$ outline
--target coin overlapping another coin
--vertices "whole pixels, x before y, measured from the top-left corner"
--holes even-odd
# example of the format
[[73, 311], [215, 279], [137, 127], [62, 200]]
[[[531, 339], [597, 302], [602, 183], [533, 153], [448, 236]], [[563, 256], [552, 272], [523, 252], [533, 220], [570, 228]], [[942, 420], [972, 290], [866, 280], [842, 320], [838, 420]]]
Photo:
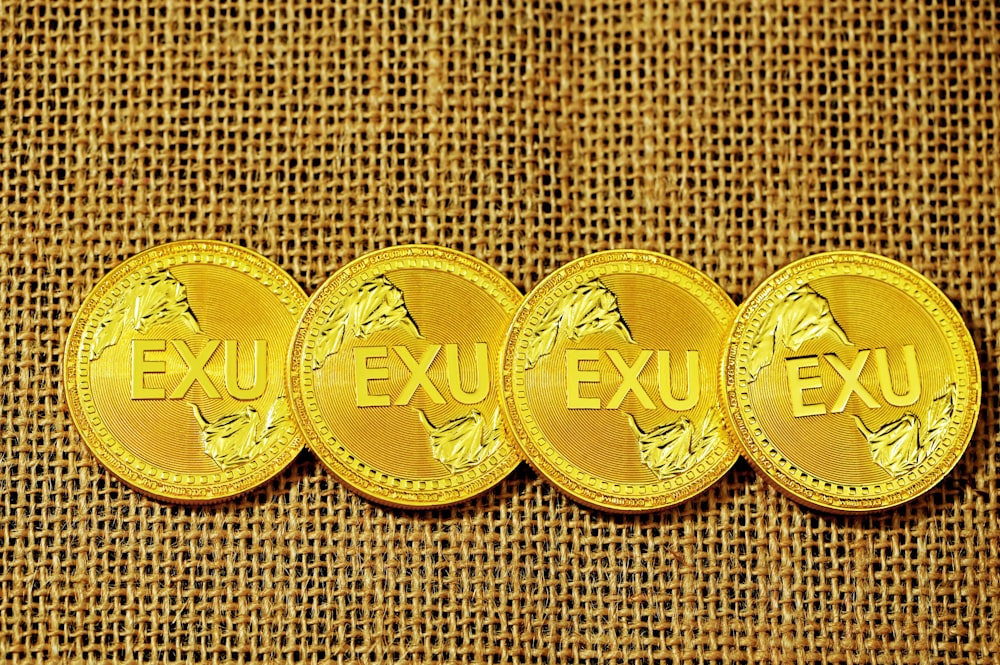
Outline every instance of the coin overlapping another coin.
[[623, 512], [639, 512], [660, 509], [688, 499], [718, 480], [737, 459], [737, 450], [728, 433], [718, 400], [717, 358], [736, 309], [729, 297], [702, 273], [678, 261], [650, 252], [624, 250], [595, 253], [559, 268], [532, 291], [514, 317], [503, 354], [503, 391], [505, 412], [529, 463], [564, 492], [587, 505]]
[[127, 484], [160, 499], [189, 503], [216, 502], [249, 491], [281, 471], [301, 451], [302, 443], [288, 409], [283, 380], [285, 351], [307, 296], [284, 271], [260, 255], [231, 244], [202, 241], [172, 243], [145, 251], [125, 261], [100, 280], [81, 306], [70, 332], [64, 366], [65, 391], [70, 411], [82, 438], [102, 464]]
[[747, 459], [763, 476], [796, 500], [820, 509], [849, 512], [888, 508], [917, 497], [940, 481], [955, 465], [971, 439], [980, 406], [980, 369], [971, 337], [956, 309], [930, 281], [906, 266], [879, 256], [856, 252], [832, 252], [802, 259], [768, 277], [742, 306], [731, 333], [721, 372], [728, 412]]
[[314, 294], [301, 319], [288, 356], [288, 391], [293, 396], [292, 409], [311, 450], [336, 476], [359, 493], [386, 504], [413, 507], [433, 507], [459, 502], [487, 490], [505, 477], [521, 460], [501, 418], [497, 369], [503, 337], [521, 295], [507, 279], [479, 260], [452, 250], [426, 246], [406, 246], [373, 252], [335, 272]]

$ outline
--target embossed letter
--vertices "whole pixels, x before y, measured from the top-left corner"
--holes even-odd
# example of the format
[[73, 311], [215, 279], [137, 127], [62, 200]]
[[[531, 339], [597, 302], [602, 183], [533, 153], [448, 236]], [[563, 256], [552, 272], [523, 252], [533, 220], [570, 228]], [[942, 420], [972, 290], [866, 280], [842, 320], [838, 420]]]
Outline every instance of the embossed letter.
[[600, 351], [596, 349], [566, 349], [567, 403], [567, 409], [600, 409], [600, 399], [596, 397], [580, 397], [580, 383], [600, 383], [600, 373], [596, 370], [585, 370], [580, 367], [580, 363], [584, 361], [597, 361], [600, 356]]
[[831, 409], [831, 413], [838, 413], [843, 412], [852, 393], [856, 394], [869, 408], [881, 408], [877, 402], [860, 382], [860, 376], [871, 350], [866, 350], [859, 351], [852, 366], [848, 369], [836, 355], [828, 354], [824, 356], [831, 366], [844, 380], [843, 386]]
[[827, 413], [822, 403], [806, 404], [804, 400], [804, 390], [822, 388], [822, 382], [820, 376], [802, 377], [801, 370], [805, 368], [817, 368], [819, 364], [817, 355], [797, 358], [786, 358], [786, 366], [788, 382], [792, 405], [792, 412], [794, 417], [821, 415]]
[[389, 350], [384, 346], [377, 346], [373, 347], [354, 347], [354, 370], [356, 403], [358, 407], [390, 406], [390, 396], [370, 394], [368, 382], [372, 380], [381, 380], [388, 379], [389, 375], [388, 367], [369, 367], [368, 358], [386, 358]]
[[900, 395], [894, 391], [888, 363], [886, 348], [879, 348], [874, 351], [881, 391], [886, 402], [893, 406], [900, 407], [912, 405], [920, 399], [921, 387], [919, 374], [914, 345], [904, 345], [902, 349], [906, 372], [906, 394]]
[[132, 339], [132, 399], [162, 399], [166, 395], [163, 388], [146, 387], [144, 383], [144, 375], [148, 373], [156, 373], [161, 374], [166, 371], [166, 364], [164, 360], [147, 358], [145, 353], [156, 351], [163, 352], [166, 348], [166, 340], [160, 339]]
[[658, 354], [658, 378], [660, 397], [666, 407], [674, 411], [684, 411], [693, 408], [698, 402], [700, 395], [700, 359], [698, 350], [688, 350], [686, 354], [687, 378], [687, 386], [684, 398], [678, 400], [673, 396], [671, 380], [670, 359], [670, 352], [662, 349]]
[[430, 379], [426, 374], [441, 348], [441, 345], [431, 345], [426, 348], [419, 361], [414, 358], [405, 346], [394, 346], [393, 349], [411, 372], [410, 378], [395, 401], [395, 405], [405, 405], [409, 403], [419, 387], [423, 387], [426, 393], [432, 402], [439, 404], [445, 403], [444, 398]]
[[475, 346], [476, 366], [476, 381], [472, 392], [466, 392], [462, 387], [458, 348], [457, 344], [445, 344], [448, 382], [451, 395], [457, 401], [465, 405], [477, 404], [487, 397], [490, 387], [488, 348], [486, 342], [476, 342]]
[[197, 380], [208, 398], [220, 398], [221, 396], [209, 377], [205, 373], [205, 366], [219, 344], [219, 340], [208, 340], [196, 358], [184, 340], [172, 340], [172, 344], [188, 367], [188, 372], [170, 395], [171, 399], [182, 399]]
[[267, 345], [266, 340], [254, 340], [254, 362], [253, 381], [250, 387], [246, 389], [239, 387], [238, 357], [236, 340], [226, 340], [224, 344], [225, 360], [225, 380], [226, 388], [230, 395], [237, 399], [246, 400], [252, 400], [261, 396], [265, 391], [267, 384], [266, 370], [267, 354]]
[[645, 409], [650, 410], [656, 407], [639, 381], [639, 374], [653, 354], [651, 350], [642, 350], [633, 365], [629, 366], [618, 350], [612, 349], [606, 352], [608, 356], [622, 377], [622, 381], [606, 407], [610, 409], [616, 409], [620, 407], [629, 391], [632, 391]]

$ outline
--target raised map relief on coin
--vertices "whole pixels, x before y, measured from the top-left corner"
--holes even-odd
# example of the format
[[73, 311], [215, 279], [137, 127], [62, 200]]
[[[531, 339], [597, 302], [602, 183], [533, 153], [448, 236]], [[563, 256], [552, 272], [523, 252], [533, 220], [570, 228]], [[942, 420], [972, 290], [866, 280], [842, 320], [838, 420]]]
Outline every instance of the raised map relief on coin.
[[421, 337], [418, 327], [407, 309], [403, 292], [384, 275], [379, 275], [362, 284], [356, 292], [342, 299], [325, 324], [318, 332], [313, 368], [319, 369], [330, 356], [336, 354], [341, 348], [347, 335], [352, 335], [359, 339], [366, 339], [377, 332], [399, 328], [407, 331], [417, 338]]
[[541, 358], [551, 352], [559, 340], [575, 341], [594, 333], [611, 331], [616, 333], [629, 343], [634, 343], [631, 333], [621, 314], [615, 294], [599, 279], [593, 279], [575, 288], [546, 310], [543, 320], [537, 327], [533, 336], [529, 339], [527, 355], [527, 368], [533, 368]]
[[231, 468], [252, 460], [269, 446], [289, 422], [289, 413], [285, 398], [282, 394], [275, 400], [263, 421], [255, 407], [248, 405], [242, 411], [221, 417], [210, 422], [205, 419], [197, 405], [190, 404], [200, 429], [200, 438], [205, 452], [223, 469]]
[[435, 459], [441, 462], [452, 473], [459, 473], [474, 467], [494, 453], [501, 443], [501, 426], [499, 420], [499, 407], [494, 412], [492, 420], [488, 423], [478, 410], [472, 410], [468, 414], [450, 420], [438, 427], [432, 424], [423, 410], [418, 410], [419, 417], [430, 438], [431, 451]]
[[[593, 279], [577, 287], [557, 301], [546, 313], [529, 343], [526, 368], [533, 369], [542, 356], [551, 353], [559, 341], [578, 341], [589, 335], [601, 332], [614, 332], [629, 344], [635, 344], [630, 328], [620, 309], [617, 295], [599, 279]], [[626, 414], [631, 428], [635, 434], [642, 462], [663, 481], [684, 473], [706, 457], [711, 451], [711, 447], [719, 441], [721, 424], [718, 409], [712, 408], [700, 427], [695, 426], [688, 417], [682, 417], [669, 423], [657, 426], [648, 432], [643, 431], [632, 414]]]
[[853, 416], [858, 428], [870, 446], [873, 461], [894, 476], [899, 476], [915, 468], [931, 456], [941, 442], [952, 420], [956, 390], [954, 384], [949, 383], [943, 393], [934, 399], [922, 424], [920, 418], [911, 412], [907, 412], [900, 418], [886, 423], [874, 429], [869, 428], [859, 416]]
[[97, 360], [104, 350], [117, 343], [126, 329], [139, 333], [145, 333], [153, 326], [177, 320], [184, 322], [193, 332], [200, 332], [199, 324], [187, 301], [186, 288], [168, 270], [162, 269], [143, 277], [137, 284], [129, 289], [105, 315], [97, 325], [90, 353], [90, 360]]
[[[189, 302], [185, 285], [167, 270], [159, 270], [143, 278], [120, 299], [97, 328], [91, 359], [96, 359], [103, 350], [118, 342], [125, 331], [133, 331], [137, 334], [147, 333], [157, 326], [180, 320], [194, 333], [201, 334], [201, 328]], [[278, 427], [287, 424], [289, 415], [283, 394], [277, 398], [270, 408], [266, 419], [262, 422], [255, 407], [249, 404], [241, 411], [224, 416], [210, 423], [206, 421], [197, 405], [191, 404], [194, 416], [199, 425], [204, 452], [224, 469], [248, 462], [268, 446]], [[211, 340], [212, 350], [219, 345]]]
[[776, 304], [768, 314], [752, 344], [749, 369], [750, 379], [754, 380], [765, 366], [770, 365], [779, 343], [791, 351], [797, 351], [806, 342], [828, 333], [832, 334], [844, 344], [850, 344], [846, 334], [831, 313], [828, 301], [808, 284], [804, 284], [790, 293]]
[[630, 426], [636, 437], [642, 461], [662, 480], [669, 479], [684, 473], [706, 458], [714, 446], [721, 442], [721, 422], [718, 408], [711, 408], [700, 426], [696, 426], [689, 418], [682, 417], [672, 422], [654, 427], [648, 432], [641, 430], [633, 414], [627, 414]]

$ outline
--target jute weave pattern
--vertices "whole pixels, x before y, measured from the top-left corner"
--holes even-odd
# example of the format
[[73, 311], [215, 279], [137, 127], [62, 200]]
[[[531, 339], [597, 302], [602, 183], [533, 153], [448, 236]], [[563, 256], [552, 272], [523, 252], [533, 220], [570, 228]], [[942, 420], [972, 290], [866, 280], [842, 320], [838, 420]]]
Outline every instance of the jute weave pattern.
[[[901, 0], [711, 3], [356, 0], [264, 2], [14, 0], [0, 4], [0, 301], [3, 409], [0, 418], [0, 658], [26, 662], [321, 662], [329, 660], [602, 663], [647, 658], [676, 662], [975, 663], [993, 659], [1000, 645], [1000, 517], [997, 356], [1000, 15], [991, 3]], [[717, 487], [676, 509], [638, 519], [608, 516], [566, 500], [523, 467], [488, 495], [451, 510], [417, 513], [379, 508], [345, 491], [306, 453], [277, 480], [240, 500], [209, 508], [172, 508], [125, 489], [97, 465], [68, 421], [59, 369], [71, 318], [96, 280], [125, 258], [158, 243], [187, 238], [227, 239], [265, 253], [311, 291], [342, 263], [376, 247], [426, 241], [470, 252], [508, 274], [523, 290], [572, 257], [617, 246], [660, 250], [704, 270], [739, 301], [770, 271], [808, 253], [837, 248], [865, 249], [899, 259], [927, 275], [956, 303], [971, 328], [984, 368], [984, 410], [972, 446], [951, 476], [922, 499], [877, 517], [831, 517], [791, 504], [740, 463]]]

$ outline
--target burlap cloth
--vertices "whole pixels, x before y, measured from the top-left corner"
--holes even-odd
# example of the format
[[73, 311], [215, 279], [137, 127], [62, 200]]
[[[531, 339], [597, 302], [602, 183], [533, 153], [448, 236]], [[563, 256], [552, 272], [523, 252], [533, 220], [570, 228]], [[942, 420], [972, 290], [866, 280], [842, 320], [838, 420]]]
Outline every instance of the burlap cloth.
[[[36, 662], [425, 660], [495, 662], [613, 662], [642, 658], [679, 662], [972, 663], [991, 660], [1000, 646], [1000, 552], [997, 348], [1000, 16], [993, 3], [829, 0], [791, 3], [511, 2], [281, 1], [0, 2], [0, 283], [3, 405], [0, 456], [0, 657]], [[242, 244], [273, 258], [310, 291], [345, 261], [375, 248], [406, 242], [438, 243], [474, 254], [506, 273], [524, 290], [571, 258], [610, 247], [660, 250], [703, 269], [738, 301], [776, 267], [809, 253], [836, 248], [864, 249], [902, 260], [928, 276], [956, 303], [970, 327], [983, 363], [984, 403], [979, 429], [963, 461], [939, 487], [905, 507], [870, 517], [832, 517], [793, 505], [740, 464], [704, 496], [657, 515], [619, 518], [579, 507], [522, 467], [492, 493], [453, 509], [418, 513], [380, 508], [347, 492], [305, 452], [286, 473], [243, 499], [208, 508], [174, 508], [125, 489], [95, 462], [71, 425], [60, 385], [63, 348], [72, 317], [95, 281], [126, 257], [160, 242], [212, 237]]]

